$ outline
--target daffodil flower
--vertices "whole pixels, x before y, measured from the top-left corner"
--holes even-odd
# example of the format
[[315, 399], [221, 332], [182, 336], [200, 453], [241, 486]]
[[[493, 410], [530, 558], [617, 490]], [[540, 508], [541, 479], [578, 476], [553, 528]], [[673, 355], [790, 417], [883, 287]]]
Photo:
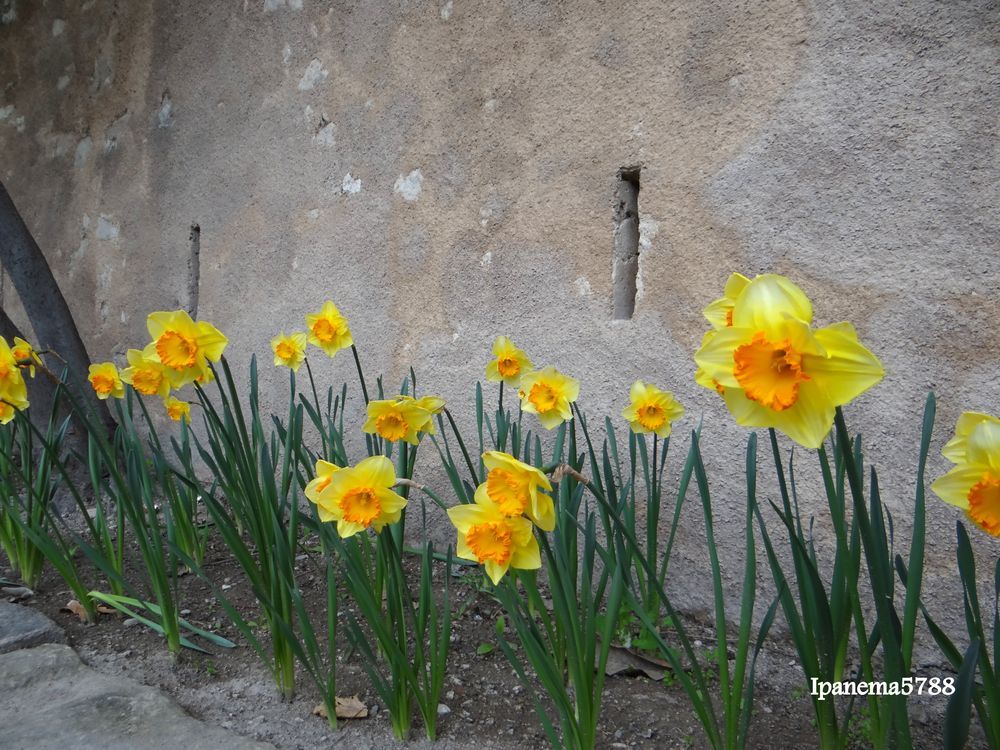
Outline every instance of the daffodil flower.
[[385, 525], [398, 522], [407, 500], [390, 489], [397, 481], [391, 460], [383, 456], [371, 456], [354, 466], [329, 472], [327, 485], [315, 495], [320, 519], [327, 522], [335, 521], [340, 538], [346, 538], [370, 528], [379, 533]]
[[117, 367], [110, 362], [89, 365], [88, 379], [97, 395], [101, 400], [105, 400], [109, 397], [120, 398], [124, 397], [124, 388]]
[[326, 300], [319, 313], [307, 314], [305, 318], [308, 331], [308, 342], [322, 349], [328, 356], [332, 357], [340, 350], [353, 345], [353, 341], [349, 327], [346, 320], [332, 301]]
[[441, 412], [445, 405], [445, 400], [436, 396], [427, 396], [416, 399], [410, 396], [404, 395], [400, 395], [395, 398], [397, 403], [411, 403], [427, 412], [427, 418], [421, 425], [416, 428], [418, 433], [422, 432], [433, 436], [435, 432], [433, 416]]
[[129, 366], [120, 372], [120, 378], [125, 383], [131, 384], [136, 391], [144, 395], [157, 395], [164, 399], [168, 397], [170, 389], [170, 381], [165, 366], [160, 363], [151, 343], [145, 350], [129, 349], [126, 355]]
[[14, 345], [12, 348], [12, 354], [18, 365], [22, 370], [27, 369], [31, 378], [35, 378], [35, 366], [42, 364], [41, 360], [30, 343], [19, 337], [14, 337]]
[[670, 392], [665, 392], [653, 385], [637, 380], [630, 389], [630, 405], [623, 410], [622, 415], [628, 422], [633, 433], [653, 433], [662, 439], [670, 437], [672, 424], [684, 414], [684, 409], [674, 398]]
[[457, 530], [456, 556], [482, 564], [494, 585], [498, 584], [509, 568], [532, 570], [542, 567], [539, 548], [530, 520], [523, 517], [512, 517], [505, 515], [489, 497], [485, 483], [480, 485], [475, 494], [475, 503], [456, 506], [447, 510], [449, 518]]
[[502, 514], [509, 517], [526, 516], [543, 531], [553, 531], [556, 521], [553, 499], [540, 490], [552, 491], [552, 486], [547, 476], [535, 467], [520, 461], [508, 454], [497, 451], [487, 451], [482, 456], [484, 464], [488, 472], [486, 482], [481, 485], [485, 490], [486, 495]]
[[282, 331], [270, 341], [274, 356], [274, 366], [288, 366], [293, 372], [297, 372], [304, 360], [307, 343], [307, 337], [305, 333], [297, 332], [287, 335]]
[[526, 373], [521, 380], [519, 395], [523, 411], [537, 414], [543, 427], [551, 429], [572, 418], [571, 404], [579, 397], [579, 382], [575, 379], [559, 372], [553, 367], [549, 366], [537, 371]]
[[506, 336], [499, 336], [495, 341], [492, 348], [493, 359], [486, 365], [486, 377], [489, 382], [502, 382], [514, 388], [519, 387], [523, 375], [532, 370], [532, 363], [523, 350], [519, 349]]
[[397, 399], [388, 400], [376, 400], [369, 402], [367, 410], [367, 420], [361, 429], [366, 433], [377, 434], [384, 439], [393, 442], [403, 440], [414, 445], [419, 445], [419, 433], [429, 431], [433, 426], [431, 422], [431, 412], [420, 406], [414, 399], [404, 400]]
[[[27, 387], [21, 372], [17, 359], [4, 338], [0, 336], [0, 400], [7, 402], [9, 406], [18, 409], [26, 409], [29, 404], [27, 397]], [[9, 415], [5, 414], [5, 423], [14, 417], [11, 411]]]
[[190, 403], [169, 395], [164, 401], [164, 403], [168, 416], [174, 421], [185, 421], [190, 422]]
[[752, 427], [774, 427], [805, 447], [818, 448], [832, 426], [836, 407], [847, 403], [880, 381], [885, 373], [878, 359], [859, 342], [854, 327], [845, 321], [816, 330], [811, 329], [812, 305], [803, 292], [786, 278], [775, 275], [761, 275], [750, 282], [735, 301], [732, 311], [732, 326], [712, 331], [695, 355], [695, 360], [702, 372], [700, 382], [718, 383], [728, 408], [740, 425]]
[[208, 362], [218, 362], [228, 342], [227, 338], [211, 324], [201, 321], [195, 322], [183, 309], [171, 312], [152, 312], [147, 319], [147, 328], [152, 339], [152, 345], [157, 359], [164, 367], [172, 386], [177, 389], [191, 382], [208, 380], [210, 371]]
[[962, 414], [957, 423], [955, 436], [946, 444], [942, 452], [955, 466], [931, 485], [931, 489], [943, 500], [964, 510], [969, 518], [982, 529], [993, 536], [1000, 536], [1000, 419], [981, 413], [967, 412]]

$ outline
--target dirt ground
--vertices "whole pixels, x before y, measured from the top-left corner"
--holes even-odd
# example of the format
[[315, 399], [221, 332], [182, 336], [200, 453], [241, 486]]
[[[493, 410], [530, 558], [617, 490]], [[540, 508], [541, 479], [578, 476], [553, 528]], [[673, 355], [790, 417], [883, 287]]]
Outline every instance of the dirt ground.
[[[69, 641], [87, 664], [108, 675], [122, 674], [165, 691], [193, 716], [287, 750], [323, 747], [368, 749], [405, 747], [456, 750], [475, 747], [481, 750], [531, 750], [549, 747], [530, 697], [499, 650], [478, 654], [480, 645], [496, 643], [495, 626], [501, 607], [488, 595], [457, 578], [452, 587], [454, 622], [449, 666], [439, 712], [439, 739], [433, 744], [424, 738], [422, 725], [415, 718], [410, 741], [404, 745], [393, 738], [390, 723], [357, 658], [348, 654], [346, 636], [339, 646], [337, 694], [343, 696], [357, 695], [370, 708], [370, 718], [342, 722], [335, 731], [311, 712], [319, 702], [318, 692], [303, 673], [299, 679], [299, 692], [292, 701], [281, 701], [265, 667], [228, 620], [206, 584], [191, 574], [180, 579], [180, 605], [189, 621], [231, 638], [240, 645], [232, 650], [213, 648], [210, 656], [184, 649], [176, 661], [169, 656], [159, 635], [115, 615], [103, 615], [97, 625], [85, 625], [63, 608], [71, 596], [61, 581], [49, 571], [28, 604], [43, 611], [66, 630]], [[641, 674], [608, 676], [600, 721], [599, 748], [707, 748], [708, 744], [680, 684], [652, 680]], [[812, 749], [818, 745], [807, 694], [790, 645], [772, 638], [758, 660], [756, 694], [750, 746], [754, 748]], [[222, 549], [209, 550], [207, 570], [245, 616], [257, 620], [255, 601], [240, 573]], [[941, 747], [940, 723], [945, 700], [925, 698], [910, 705], [916, 747]], [[304, 595], [318, 615], [325, 595], [323, 581], [310, 577], [304, 566]], [[707, 649], [714, 644], [714, 634], [693, 619], [686, 624]], [[852, 747], [866, 747], [859, 725]], [[927, 675], [941, 674], [934, 665], [920, 665]], [[0, 575], [13, 576], [0, 565]]]

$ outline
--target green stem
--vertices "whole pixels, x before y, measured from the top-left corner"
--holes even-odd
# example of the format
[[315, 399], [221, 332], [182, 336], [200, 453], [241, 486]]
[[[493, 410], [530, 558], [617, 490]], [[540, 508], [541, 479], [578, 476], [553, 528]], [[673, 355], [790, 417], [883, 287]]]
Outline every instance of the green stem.
[[361, 386], [366, 406], [368, 405], [370, 401], [365, 379], [356, 346], [352, 344], [351, 348], [358, 373]]
[[473, 485], [477, 486], [479, 483], [478, 475], [474, 467], [469, 454], [453, 417], [448, 409], [444, 408], [443, 410], [448, 419], [459, 445], [473, 481]]

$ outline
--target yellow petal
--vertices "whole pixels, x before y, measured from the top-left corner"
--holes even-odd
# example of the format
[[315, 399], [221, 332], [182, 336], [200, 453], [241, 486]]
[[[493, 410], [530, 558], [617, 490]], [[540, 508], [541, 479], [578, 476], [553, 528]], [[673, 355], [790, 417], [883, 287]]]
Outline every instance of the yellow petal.
[[835, 406], [844, 405], [879, 382], [884, 377], [884, 370], [878, 359], [858, 341], [856, 332], [850, 323], [843, 322], [817, 330], [814, 335], [829, 356], [823, 357], [807, 354], [803, 356], [803, 371], [819, 383]]
[[353, 469], [356, 486], [390, 488], [396, 481], [395, 471], [392, 463], [386, 456], [371, 456], [359, 462]]
[[969, 508], [968, 496], [971, 489], [974, 485], [981, 481], [983, 473], [982, 469], [967, 465], [961, 465], [955, 467], [932, 483], [931, 489], [945, 502], [965, 510]]
[[812, 305], [808, 298], [800, 288], [785, 277], [775, 274], [764, 274], [757, 277], [748, 284], [735, 302], [733, 309], [733, 326], [762, 330], [768, 332], [779, 326], [789, 317], [799, 320], [807, 324], [812, 323]]

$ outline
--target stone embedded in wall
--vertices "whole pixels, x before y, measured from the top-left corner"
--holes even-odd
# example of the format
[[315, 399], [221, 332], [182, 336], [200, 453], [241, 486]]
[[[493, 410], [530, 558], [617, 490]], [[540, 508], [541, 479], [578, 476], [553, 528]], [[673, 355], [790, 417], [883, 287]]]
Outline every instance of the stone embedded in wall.
[[11, 24], [17, 19], [16, 0], [0, 0], [0, 25], [7, 25]]
[[336, 145], [335, 136], [336, 129], [334, 123], [325, 122], [313, 136], [313, 142], [316, 144], [331, 147]]
[[453, 11], [453, 0], [446, 0], [446, 2], [442, 3], [440, 9], [440, 17], [446, 21], [450, 19], [452, 15]]
[[316, 85], [325, 81], [329, 74], [328, 70], [324, 69], [319, 59], [314, 58], [307, 66], [301, 79], [298, 84], [298, 91], [307, 91], [313, 89]]
[[423, 176], [419, 168], [412, 171], [407, 176], [400, 175], [394, 183], [394, 193], [400, 194], [402, 198], [408, 202], [415, 201], [420, 194], [422, 188]]
[[109, 215], [101, 214], [98, 219], [96, 229], [96, 237], [100, 240], [113, 240], [118, 238], [120, 234], [120, 228], [117, 222]]
[[344, 194], [357, 194], [361, 192], [362, 182], [360, 178], [354, 178], [349, 171], [348, 173], [344, 175], [341, 185], [341, 192]]
[[56, 37], [62, 35], [65, 29], [66, 25], [65, 21], [62, 19], [54, 19], [51, 32], [53, 37]]
[[171, 98], [168, 91], [164, 91], [161, 98], [161, 104], [157, 114], [157, 127], [162, 129], [172, 127], [174, 123], [173, 110], [173, 106]]
[[303, 6], [303, 0], [264, 0], [264, 12], [272, 12], [284, 8], [295, 10], [302, 10]]

